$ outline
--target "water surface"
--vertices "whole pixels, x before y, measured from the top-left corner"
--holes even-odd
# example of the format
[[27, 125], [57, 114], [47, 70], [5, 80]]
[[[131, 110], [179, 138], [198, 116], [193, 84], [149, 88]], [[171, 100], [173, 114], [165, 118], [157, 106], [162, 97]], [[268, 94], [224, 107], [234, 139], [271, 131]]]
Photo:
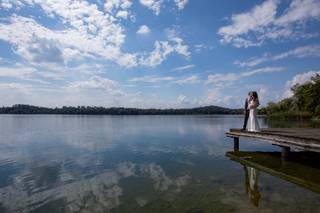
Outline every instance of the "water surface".
[[[240, 150], [245, 154], [238, 159], [247, 159], [240, 162], [227, 156], [227, 152], [232, 151], [232, 139], [225, 137], [224, 133], [230, 128], [242, 127], [242, 116], [79, 116], [53, 115], [0, 115], [0, 212], [115, 212], [119, 213], [134, 212], [237, 212], [318, 212], [320, 205], [320, 195], [316, 187], [320, 171], [316, 163], [310, 163], [308, 154], [299, 155], [300, 160], [293, 163], [286, 163], [281, 161], [278, 147], [258, 141], [240, 139]], [[306, 187], [293, 181], [301, 177], [312, 187]], [[288, 178], [263, 170], [270, 167]], [[313, 162], [319, 162], [320, 158], [313, 154], [311, 158]], [[269, 125], [261, 118], [260, 123], [264, 128]], [[249, 164], [251, 159], [259, 169]], [[272, 162], [269, 167], [265, 162]]]

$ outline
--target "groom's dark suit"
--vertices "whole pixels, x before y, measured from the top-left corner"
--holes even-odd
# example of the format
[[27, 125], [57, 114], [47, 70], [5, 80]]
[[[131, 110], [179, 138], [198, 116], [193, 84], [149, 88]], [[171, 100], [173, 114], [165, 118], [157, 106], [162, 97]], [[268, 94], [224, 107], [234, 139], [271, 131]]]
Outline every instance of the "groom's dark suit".
[[249, 107], [248, 109], [249, 102], [249, 98], [246, 98], [244, 109], [245, 111], [245, 115], [244, 119], [243, 130], [247, 129], [246, 128], [249, 115]]

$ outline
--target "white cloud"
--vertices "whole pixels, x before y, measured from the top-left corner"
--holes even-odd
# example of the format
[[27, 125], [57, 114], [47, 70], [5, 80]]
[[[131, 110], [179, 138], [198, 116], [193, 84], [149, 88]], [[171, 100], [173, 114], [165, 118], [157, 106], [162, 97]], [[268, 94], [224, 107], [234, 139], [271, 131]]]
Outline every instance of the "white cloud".
[[292, 1], [289, 7], [282, 16], [278, 18], [275, 22], [276, 25], [280, 25], [281, 26], [293, 23], [294, 22], [298, 22], [307, 20], [311, 18], [318, 19], [319, 21], [320, 15], [320, 2], [317, 0], [292, 0]]
[[207, 91], [204, 96], [200, 101], [199, 99], [199, 105], [208, 105], [215, 104], [219, 103], [221, 99], [220, 98], [221, 95], [219, 91], [217, 90], [209, 90], [211, 91]]
[[268, 55], [264, 55], [260, 57], [253, 57], [248, 59], [244, 61], [237, 60], [233, 63], [241, 67], [253, 67], [258, 65], [269, 60], [269, 56]]
[[[154, 14], [158, 16], [160, 13], [162, 6], [162, 4], [166, 1], [162, 0], [140, 0], [140, 3], [144, 6], [153, 11]], [[189, 1], [190, 0], [174, 0], [174, 3], [179, 10], [183, 10]]]
[[173, 28], [170, 28], [166, 30], [166, 33], [169, 41], [171, 41], [175, 43], [175, 51], [178, 53], [187, 57], [188, 57], [192, 54], [189, 51], [189, 47], [187, 45], [183, 44], [184, 42], [182, 38], [180, 37], [179, 36], [177, 31]]
[[155, 15], [159, 15], [160, 14], [161, 6], [162, 2], [163, 4], [163, 0], [140, 0], [140, 3], [144, 6], [153, 11]]
[[166, 81], [170, 81], [174, 80], [174, 77], [169, 76], [163, 77], [161, 77], [153, 75], [150, 75], [146, 76], [133, 78], [128, 81], [133, 82], [139, 82], [152, 83], [156, 83]]
[[181, 94], [177, 97], [177, 101], [178, 105], [179, 105], [182, 106], [180, 105], [185, 106], [187, 104], [188, 104], [192, 103], [188, 100], [187, 96]]
[[105, 11], [109, 13], [111, 13], [115, 10], [121, 9], [122, 11], [126, 11], [128, 9], [132, 6], [132, 0], [105, 0], [104, 7]]
[[0, 83], [0, 87], [2, 91], [1, 92], [7, 93], [11, 91], [14, 93], [17, 92], [21, 94], [28, 95], [32, 94], [31, 93], [31, 88], [32, 90], [33, 86], [29, 84], [13, 83]]
[[256, 74], [263, 73], [281, 72], [285, 70], [285, 68], [281, 67], [266, 67], [257, 69], [254, 70], [237, 73], [216, 74], [212, 74], [208, 75], [208, 80], [207, 78], [206, 84], [212, 84], [219, 87], [229, 85], [238, 80], [244, 77], [248, 77]]
[[320, 57], [320, 45], [309, 45], [305, 46], [299, 47], [289, 51], [276, 55], [271, 57], [271, 60], [275, 61], [278, 60], [290, 57], [304, 58], [307, 57]]
[[[254, 31], [257, 29], [261, 29], [266, 26], [273, 22], [275, 18], [277, 6], [277, 1], [273, 0], [267, 0], [261, 5], [256, 6], [250, 11], [246, 13], [238, 14], [231, 17], [232, 24], [219, 29], [219, 34], [223, 37], [221, 42], [230, 43], [234, 43], [235, 46], [243, 45], [244, 43], [241, 37], [239, 38], [240, 35], [246, 34], [250, 31]], [[246, 45], [250, 46], [252, 44], [246, 44]], [[236, 40], [240, 38], [242, 40]]]
[[[157, 107], [155, 108], [179, 107], [176, 101], [163, 99], [156, 97], [152, 97], [147, 93], [125, 91], [128, 87], [124, 84], [104, 77], [98, 76], [102, 74], [99, 70], [105, 67], [91, 66], [85, 64], [73, 68], [69, 68], [60, 73], [55, 70], [48, 70], [44, 69], [39, 70], [33, 67], [29, 67], [24, 65], [19, 65], [12, 67], [0, 67], [0, 78], [7, 78], [8, 83], [2, 84], [0, 92], [0, 99], [7, 105], [21, 103], [54, 107], [64, 105], [69, 105], [73, 106], [80, 105], [94, 105], [110, 107], [115, 106], [140, 107], [144, 108]], [[143, 82], [148, 83], [147, 86], [154, 87], [165, 84], [170, 85], [174, 81], [179, 80], [178, 78], [170, 76], [141, 76], [128, 81], [132, 83], [137, 83], [135, 86], [140, 85], [138, 83]], [[185, 80], [187, 84], [187, 78], [181, 78], [180, 80]], [[185, 83], [181, 81], [176, 83]], [[190, 78], [191, 82], [194, 79]], [[92, 72], [91, 70], [97, 71]], [[96, 74], [92, 76], [95, 72]]]
[[137, 33], [138, 34], [149, 34], [151, 32], [148, 26], [144, 25], [141, 25], [138, 30]]
[[212, 74], [208, 75], [208, 80], [207, 78], [206, 84], [219, 84], [223, 83], [222, 84], [226, 82], [231, 82], [235, 81], [240, 77], [235, 73], [229, 73], [225, 74]]
[[191, 54], [188, 49], [188, 46], [183, 44], [183, 40], [180, 38], [176, 37], [174, 41], [176, 42], [175, 49], [176, 52], [187, 57], [189, 57]]
[[304, 58], [309, 57], [320, 57], [320, 45], [307, 45], [305, 46], [297, 47], [297, 48], [290, 50], [289, 51], [274, 55], [266, 54], [260, 57], [256, 57], [250, 58], [249, 59], [242, 62], [238, 60], [234, 62], [241, 67], [253, 67], [262, 63], [269, 61], [275, 61], [283, 59], [290, 57]]
[[200, 53], [205, 50], [211, 50], [215, 47], [209, 45], [199, 44], [195, 44], [193, 50], [197, 53], [199, 54]]
[[189, 0], [174, 0], [175, 3], [179, 10], [180, 10], [184, 9]]
[[177, 80], [171, 82], [171, 83], [176, 84], [181, 84], [179, 85], [186, 84], [196, 84], [200, 82], [200, 80], [198, 76], [196, 75], [192, 75], [192, 76]]
[[[17, 79], [21, 82], [28, 81], [29, 83], [31, 82], [43, 84], [49, 84], [49, 83], [46, 78], [49, 78], [57, 80], [57, 76], [61, 73], [57, 72], [52, 73], [52, 76], [45, 76], [47, 75], [51, 75], [49, 71], [43, 69], [40, 71], [34, 67], [30, 66], [27, 66], [23, 64], [14, 64], [16, 65], [6, 66], [0, 66], [0, 77], [9, 78], [14, 78], [16, 83]], [[61, 79], [62, 78], [58, 79], [61, 80]]]
[[118, 7], [119, 6], [119, 2], [121, 1], [118, 0], [106, 0], [104, 6], [104, 10], [107, 12], [112, 12], [113, 9]]
[[91, 79], [81, 81], [77, 81], [73, 82], [69, 85], [69, 88], [74, 89], [99, 89], [104, 90], [110, 93], [111, 94], [120, 94], [121, 92], [117, 89], [118, 83], [115, 81], [105, 78], [103, 78], [99, 76], [93, 76], [89, 78]]
[[278, 0], [266, 0], [260, 5], [255, 6], [248, 12], [232, 15], [231, 20], [231, 24], [220, 28], [218, 34], [222, 37], [221, 42], [224, 43], [230, 43], [237, 47], [260, 46], [265, 40], [269, 39], [278, 41], [282, 39], [294, 39], [318, 36], [318, 33], [304, 33], [302, 25], [309, 20], [320, 20], [320, 2], [317, 0], [292, 0], [288, 9], [281, 15], [277, 17], [277, 11], [278, 7], [281, 2]]
[[213, 89], [209, 89], [209, 90], [205, 92], [204, 96], [198, 101], [199, 105], [203, 105], [201, 106], [208, 105], [228, 105], [231, 101], [231, 97], [223, 94], [220, 89], [214, 88]]
[[[35, 49], [32, 47], [41, 46], [49, 48], [50, 52], [62, 53], [65, 61], [73, 59], [68, 57], [80, 55], [84, 57], [90, 56], [94, 58], [98, 56], [105, 59], [110, 60], [127, 67], [135, 66], [135, 63], [122, 64], [120, 60], [123, 57], [130, 57], [134, 59], [135, 55], [121, 52], [121, 48], [124, 42], [125, 36], [123, 32], [123, 28], [118, 24], [114, 23], [112, 16], [102, 15], [103, 14], [92, 6], [84, 7], [78, 8], [86, 11], [78, 14], [78, 10], [70, 5], [70, 9], [65, 11], [58, 8], [54, 13], [50, 8], [49, 12], [60, 15], [61, 12], [62, 19], [72, 25], [72, 28], [56, 31], [51, 30], [37, 23], [35, 20], [15, 15], [9, 18], [7, 22], [0, 24], [0, 39], [4, 40], [13, 44], [17, 53], [23, 57], [30, 56], [29, 59], [41, 59], [41, 54], [49, 54], [44, 51], [32, 55], [30, 50]], [[92, 32], [92, 26], [96, 26], [93, 28], [98, 28], [99, 32]], [[58, 6], [62, 7], [64, 5], [52, 5], [52, 10]], [[88, 18], [79, 18], [78, 15], [83, 16], [88, 15]], [[44, 59], [50, 60], [50, 57], [44, 55]], [[61, 58], [57, 58], [56, 61], [61, 60]], [[49, 5], [44, 5], [46, 9]], [[27, 56], [23, 54], [27, 52]]]
[[191, 54], [189, 51], [189, 46], [185, 45], [183, 39], [178, 36], [175, 30], [171, 29], [169, 29], [165, 32], [167, 32], [168, 41], [155, 41], [155, 49], [150, 53], [141, 58], [139, 64], [147, 66], [154, 67], [160, 64], [171, 54], [175, 52], [188, 58]]
[[307, 72], [295, 75], [291, 80], [287, 81], [285, 87], [284, 92], [282, 96], [283, 98], [287, 98], [292, 96], [293, 95], [293, 91], [292, 93], [291, 88], [297, 84], [303, 84], [311, 80], [311, 77], [316, 76], [316, 74], [319, 74], [320, 76], [320, 71], [309, 71]]
[[[53, 17], [61, 21], [64, 25], [64, 29], [55, 30], [45, 27], [33, 19], [16, 15], [2, 19], [0, 23], [0, 39], [12, 44], [14, 51], [28, 62], [37, 65], [50, 64], [55, 66], [58, 64], [62, 66], [67, 66], [69, 62], [76, 61], [84, 61], [85, 59], [96, 60], [106, 60], [114, 62], [123, 67], [134, 67], [140, 65], [155, 67], [163, 62], [170, 54], [175, 53], [189, 57], [188, 46], [184, 44], [182, 39], [175, 35], [168, 36], [168, 41], [156, 41], [154, 50], [149, 53], [126, 53], [122, 51], [125, 40], [125, 29], [118, 18], [124, 19], [128, 18], [132, 1], [128, 0], [114, 0], [106, 1], [104, 7], [106, 13], [100, 11], [97, 5], [89, 3], [86, 1], [74, 1], [70, 0], [62, 1], [31, 1], [24, 0], [22, 5], [39, 6], [48, 17]], [[139, 29], [137, 33], [147, 33], [151, 30], [145, 25]], [[148, 5], [157, 5], [158, 0], [150, 4], [150, 1], [142, 1]], [[13, 4], [14, 1], [7, 1]]]
[[87, 80], [79, 80], [61, 83], [58, 88], [56, 85], [38, 85], [22, 83], [0, 83], [0, 98], [6, 106], [19, 103], [53, 107], [66, 105], [71, 106], [85, 105], [90, 106], [97, 106], [112, 107], [116, 106], [133, 107], [159, 107], [158, 103], [165, 107], [167, 103], [162, 100], [152, 100], [145, 94], [133, 93], [122, 90], [118, 84], [107, 79], [99, 77], [100, 78], [90, 78]]
[[177, 99], [179, 102], [183, 102], [188, 98], [184, 95], [181, 95], [181, 93], [177, 98]]
[[259, 96], [259, 100], [262, 105], [266, 104], [269, 100], [274, 100], [277, 94], [277, 91], [272, 90], [266, 86], [261, 84], [257, 84], [253, 85], [252, 84], [248, 85], [241, 85], [241, 87], [237, 87], [237, 89], [233, 89], [230, 95], [229, 91], [225, 90], [225, 87], [217, 87], [209, 88], [202, 96], [199, 100], [198, 103], [200, 105], [215, 105], [234, 108], [242, 108], [248, 91], [257, 91], [257, 92]]
[[0, 4], [1, 7], [5, 9], [11, 9], [13, 7], [12, 3], [8, 2], [10, 1], [3, 0]]
[[20, 8], [21, 7], [24, 5], [23, 1], [17, 0], [2, 0], [0, 3], [0, 9], [1, 7], [7, 10], [12, 9], [14, 7]]
[[281, 67], [263, 67], [265, 68], [261, 68], [250, 71], [245, 72], [241, 73], [240, 77], [246, 77], [254, 75], [260, 73], [266, 73], [281, 72], [285, 70], [285, 68]]
[[128, 18], [128, 12], [126, 11], [119, 11], [118, 13], [117, 11], [116, 17], [126, 19]]
[[26, 83], [7, 82], [5, 83], [0, 82], [0, 98], [2, 103], [1, 105], [3, 106], [7, 106], [15, 104], [19, 104], [30, 103], [30, 99], [33, 97], [34, 93], [33, 94], [34, 89], [34, 85]]
[[177, 67], [171, 70], [174, 71], [185, 71], [186, 70], [191, 69], [196, 66], [193, 64], [189, 64], [191, 65], [188, 65]]
[[198, 76], [197, 75], [193, 75], [188, 77], [180, 78], [179, 79], [171, 76], [164, 76], [162, 77], [154, 75], [146, 75], [148, 76], [137, 77], [130, 79], [129, 82], [139, 82], [150, 83], [154, 83], [167, 82], [171, 84], [181, 84], [179, 85], [186, 84], [195, 84], [200, 82], [200, 80]]
[[22, 65], [16, 65], [18, 66], [8, 67], [0, 67], [0, 77], [8, 77], [23, 78], [29, 76], [37, 71], [34, 68], [21, 66]]
[[155, 48], [150, 54], [148, 57], [142, 59], [140, 63], [147, 66], [154, 67], [160, 64], [167, 58], [169, 54], [173, 53], [175, 51], [174, 47], [170, 45], [168, 41], [156, 41], [155, 44]]
[[188, 50], [188, 46], [183, 43], [183, 39], [175, 35], [168, 35], [168, 37], [169, 41], [156, 41], [155, 44], [155, 48], [151, 53], [144, 57], [140, 58], [140, 64], [143, 65], [147, 66], [154, 67], [160, 64], [171, 54], [175, 52], [186, 57], [189, 57], [191, 53]]
[[17, 53], [28, 61], [34, 64], [63, 64], [65, 63], [65, 59], [63, 54], [63, 50], [57, 41], [51, 40], [44, 38], [37, 38], [37, 36], [33, 36], [31, 40], [27, 43], [24, 45], [19, 45], [16, 50]]

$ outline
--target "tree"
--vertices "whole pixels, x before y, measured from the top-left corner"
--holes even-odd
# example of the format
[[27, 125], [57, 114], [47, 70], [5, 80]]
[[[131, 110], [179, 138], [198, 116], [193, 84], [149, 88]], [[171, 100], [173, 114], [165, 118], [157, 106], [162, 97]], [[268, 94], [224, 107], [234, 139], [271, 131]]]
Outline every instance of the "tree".
[[320, 75], [318, 74], [310, 79], [312, 80], [302, 85], [297, 84], [291, 89], [294, 93], [294, 99], [299, 110], [303, 111], [307, 111], [313, 113], [314, 115], [316, 107], [320, 104]]
[[291, 89], [294, 94], [292, 97], [288, 98], [282, 100], [277, 103], [271, 102], [267, 104], [266, 110], [267, 114], [272, 115], [270, 114], [284, 113], [289, 114], [291, 111], [292, 115], [305, 114], [312, 114], [318, 116], [320, 115], [320, 75], [316, 73], [316, 75], [312, 77], [309, 81], [303, 84], [298, 84], [294, 85]]

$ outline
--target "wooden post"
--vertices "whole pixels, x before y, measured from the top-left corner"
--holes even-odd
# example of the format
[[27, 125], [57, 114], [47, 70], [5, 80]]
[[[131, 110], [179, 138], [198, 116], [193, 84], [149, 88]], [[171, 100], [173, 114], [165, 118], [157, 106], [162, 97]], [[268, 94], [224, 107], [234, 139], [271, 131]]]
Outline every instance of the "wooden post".
[[282, 151], [281, 152], [281, 158], [285, 160], [286, 159], [288, 158], [290, 151], [290, 147], [282, 146], [281, 147]]
[[239, 150], [239, 137], [234, 137], [234, 152], [238, 152]]

